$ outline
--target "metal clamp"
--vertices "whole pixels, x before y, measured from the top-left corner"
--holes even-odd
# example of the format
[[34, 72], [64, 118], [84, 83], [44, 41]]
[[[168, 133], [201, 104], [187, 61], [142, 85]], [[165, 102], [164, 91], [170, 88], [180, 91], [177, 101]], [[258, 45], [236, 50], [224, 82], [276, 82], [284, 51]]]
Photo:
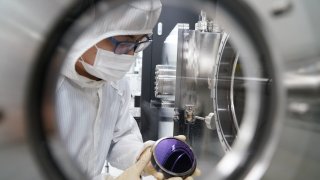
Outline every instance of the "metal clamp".
[[188, 123], [194, 123], [195, 121], [195, 117], [194, 112], [195, 114], [195, 109], [194, 105], [185, 105], [185, 114], [184, 112], [185, 121]]
[[204, 121], [205, 122], [208, 129], [214, 129], [216, 128], [211, 126], [211, 122], [212, 122], [214, 117], [214, 113], [210, 112], [212, 113], [210, 113], [205, 117], [195, 116], [195, 119]]

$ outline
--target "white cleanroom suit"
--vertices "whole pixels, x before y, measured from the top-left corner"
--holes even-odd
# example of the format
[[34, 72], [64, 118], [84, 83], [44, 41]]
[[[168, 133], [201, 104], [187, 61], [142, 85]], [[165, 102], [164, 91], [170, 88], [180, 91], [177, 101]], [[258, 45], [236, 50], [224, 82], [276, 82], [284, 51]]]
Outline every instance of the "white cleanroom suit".
[[86, 51], [102, 40], [112, 36], [123, 35], [133, 35], [150, 34], [158, 19], [161, 11], [161, 4], [159, 0], [140, 0], [140, 1], [129, 3], [107, 12], [105, 16], [94, 19], [96, 22], [84, 32], [74, 44], [66, 58], [57, 86], [56, 93], [56, 103], [58, 126], [62, 140], [66, 145], [68, 151], [80, 168], [92, 178], [99, 176], [106, 160], [119, 169], [125, 169], [134, 164], [143, 146], [141, 135], [136, 122], [130, 115], [128, 106], [130, 98], [130, 92], [128, 84], [124, 78], [116, 81], [95, 81], [78, 74], [75, 69], [75, 64], [82, 55]]

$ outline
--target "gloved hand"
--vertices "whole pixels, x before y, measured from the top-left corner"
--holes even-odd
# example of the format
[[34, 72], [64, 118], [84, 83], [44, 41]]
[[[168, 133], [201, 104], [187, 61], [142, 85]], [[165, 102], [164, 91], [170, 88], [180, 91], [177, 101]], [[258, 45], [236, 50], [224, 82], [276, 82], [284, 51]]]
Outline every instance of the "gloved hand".
[[[147, 165], [151, 165], [152, 166], [150, 161], [151, 161], [152, 152], [151, 147], [154, 142], [148, 142], [147, 146], [141, 154], [139, 158], [136, 163], [124, 171], [122, 174], [115, 178], [109, 175], [106, 175], [102, 176], [104, 180], [141, 180], [140, 176]], [[182, 180], [182, 178], [178, 177], [174, 177], [169, 179], [167, 180]], [[161, 175], [163, 180], [163, 176], [160, 172], [157, 176]], [[155, 170], [152, 172], [157, 173]], [[93, 180], [100, 179], [98, 178], [97, 178]]]
[[[193, 177], [196, 177], [201, 175], [201, 172], [199, 168], [196, 168], [193, 174], [185, 179], [186, 180], [193, 180]], [[179, 136], [173, 136], [176, 138], [180, 140], [185, 142], [186, 140], [186, 136], [182, 135], [177, 135]], [[170, 178], [169, 180], [176, 180], [171, 178]], [[180, 178], [181, 180], [183, 179], [181, 178]]]
[[140, 177], [144, 168], [145, 168], [148, 163], [150, 163], [152, 154], [151, 149], [151, 147], [149, 146], [143, 151], [140, 157], [136, 163], [124, 171], [122, 174], [115, 178], [115, 180], [138, 180], [142, 179]]
[[[156, 171], [150, 161], [145, 167], [143, 170], [143, 174], [141, 175], [150, 175], [154, 176], [157, 180], [162, 180], [164, 179], [164, 175], [161, 173]], [[185, 180], [193, 180], [193, 177], [200, 176], [201, 172], [197, 167], [196, 169], [192, 176], [187, 177]], [[151, 148], [154, 144], [156, 142], [152, 141], [148, 141], [144, 143], [143, 153], [145, 150], [146, 149]], [[180, 140], [185, 142], [186, 141], [186, 137], [183, 135], [174, 136], [174, 137]], [[172, 177], [167, 180], [182, 180], [182, 178], [180, 177]], [[138, 158], [140, 160], [142, 155]], [[152, 156], [152, 151], [151, 154]]]

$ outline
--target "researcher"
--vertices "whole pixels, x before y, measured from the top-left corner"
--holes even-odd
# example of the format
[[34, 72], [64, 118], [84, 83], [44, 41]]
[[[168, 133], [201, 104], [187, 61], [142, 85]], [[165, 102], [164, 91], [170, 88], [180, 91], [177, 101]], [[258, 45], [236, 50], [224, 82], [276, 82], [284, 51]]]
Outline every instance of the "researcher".
[[[62, 139], [66, 145], [68, 151], [82, 171], [86, 173], [91, 179], [139, 179], [147, 164], [150, 164], [151, 152], [148, 143], [143, 143], [139, 129], [136, 122], [129, 112], [130, 91], [128, 82], [123, 78], [135, 61], [137, 53], [145, 49], [151, 42], [152, 30], [157, 22], [160, 14], [162, 6], [160, 0], [141, 0], [125, 4], [108, 12], [104, 17], [92, 21], [97, 21], [82, 34], [72, 47], [66, 59], [57, 85], [56, 94], [56, 103], [58, 126]], [[106, 160], [113, 166], [125, 171], [118, 177], [112, 177], [100, 174]]]
[[[151, 154], [150, 147], [152, 142], [143, 143], [142, 137], [136, 122], [129, 112], [130, 90], [127, 80], [123, 78], [135, 61], [137, 53], [144, 50], [151, 42], [152, 31], [160, 15], [162, 6], [160, 0], [140, 0], [125, 4], [107, 13], [104, 17], [93, 19], [96, 22], [81, 35], [71, 48], [67, 56], [61, 72], [56, 91], [56, 103], [58, 126], [62, 139], [66, 145], [67, 150], [82, 171], [86, 173], [92, 179], [98, 180], [105, 179], [140, 179], [141, 174], [151, 174], [161, 180], [161, 173], [155, 174], [150, 167], [150, 162]], [[125, 171], [118, 177], [113, 177], [101, 174], [105, 161], [109, 162], [111, 165]]]

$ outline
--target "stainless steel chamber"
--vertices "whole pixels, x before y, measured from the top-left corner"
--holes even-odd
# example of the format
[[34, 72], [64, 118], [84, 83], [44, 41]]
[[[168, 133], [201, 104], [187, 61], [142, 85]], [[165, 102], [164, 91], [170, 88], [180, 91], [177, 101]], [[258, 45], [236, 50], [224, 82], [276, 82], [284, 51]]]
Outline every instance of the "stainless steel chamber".
[[[235, 1], [225, 0], [218, 2], [218, 8], [214, 8], [213, 1], [184, 1], [178, 5], [199, 12], [205, 8], [208, 17], [215, 17], [224, 31], [212, 28], [212, 32], [194, 31], [184, 25], [176, 30], [176, 36], [188, 43], [176, 43], [176, 52], [188, 52], [188, 54], [167, 55], [176, 60], [168, 60], [166, 68], [159, 68], [157, 95], [161, 95], [163, 106], [168, 108], [169, 114], [175, 123], [175, 132], [181, 132], [186, 134], [199, 160], [199, 167], [204, 173], [197, 179], [318, 179], [320, 175], [319, 171], [320, 157], [319, 153], [320, 107], [320, 44], [319, 1], [277, 0], [272, 1], [254, 0]], [[0, 179], [85, 179], [85, 177], [70, 160], [56, 134], [53, 91], [59, 70], [63, 63], [64, 57], [72, 44], [83, 30], [91, 24], [87, 17], [93, 14], [101, 16], [123, 1], [41, 1], [35, 0], [25, 1], [0, 1], [1, 62], [0, 74]], [[162, 1], [173, 6], [177, 5], [171, 1]], [[97, 5], [94, 11], [89, 8]], [[225, 129], [231, 125], [232, 129]]]
[[[156, 69], [163, 68], [168, 69], [160, 74], [156, 71], [155, 93], [156, 97], [160, 98], [163, 104], [170, 100], [175, 105], [170, 108], [176, 112], [171, 116], [174, 123], [174, 134], [185, 134], [199, 156], [199, 165], [207, 178], [211, 168], [203, 167], [203, 164], [218, 164], [226, 152], [230, 151], [233, 144], [237, 138], [241, 122], [245, 112], [247, 116], [253, 109], [244, 109], [249, 107], [248, 97], [253, 95], [261, 103], [256, 105], [257, 109], [254, 111], [269, 111], [270, 107], [265, 107], [272, 102], [265, 100], [273, 98], [269, 93], [272, 79], [263, 63], [256, 65], [252, 64], [251, 70], [243, 68], [249, 62], [240, 60], [240, 57], [246, 58], [246, 56], [237, 50], [232, 43], [232, 37], [229, 32], [225, 30], [212, 20], [207, 19], [206, 13], [201, 11], [199, 20], [195, 26], [195, 30], [189, 29], [190, 24], [177, 24], [166, 39], [163, 51], [163, 59], [164, 65], [157, 65]], [[165, 83], [159, 83], [162, 77], [170, 77], [170, 90], [164, 91]], [[262, 121], [257, 124], [251, 123], [257, 130], [261, 126], [266, 127]], [[253, 133], [252, 136], [260, 136], [260, 133]], [[160, 131], [168, 127], [162, 127], [160, 122]], [[163, 105], [162, 109], [171, 109]], [[264, 119], [258, 116], [252, 119]], [[175, 70], [174, 74], [169, 73]]]

